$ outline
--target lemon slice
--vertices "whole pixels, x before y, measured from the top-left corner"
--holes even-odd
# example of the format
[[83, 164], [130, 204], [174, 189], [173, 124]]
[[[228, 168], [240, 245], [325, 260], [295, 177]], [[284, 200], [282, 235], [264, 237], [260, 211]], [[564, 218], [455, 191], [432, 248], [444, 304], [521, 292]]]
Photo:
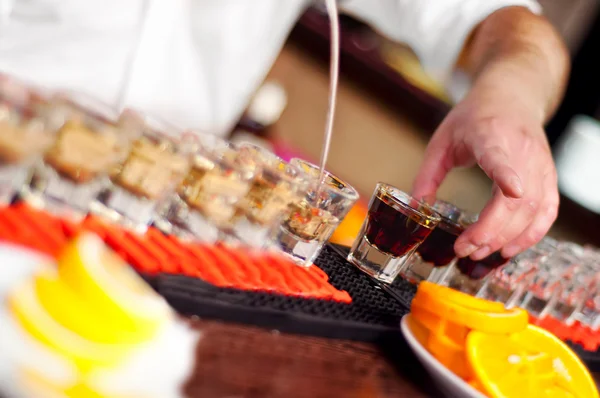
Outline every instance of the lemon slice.
[[68, 245], [58, 258], [58, 268], [61, 279], [80, 297], [92, 308], [102, 309], [103, 314], [119, 324], [125, 329], [138, 333], [146, 338], [150, 338], [154, 335], [158, 328], [172, 317], [172, 313], [166, 302], [147, 285], [124, 261], [108, 248], [100, 238], [92, 234], [83, 234]]
[[73, 290], [60, 279], [56, 270], [52, 269], [41, 272], [35, 276], [34, 283], [38, 299], [41, 305], [48, 314], [64, 327], [92, 342], [116, 344], [121, 343], [134, 343], [140, 340], [137, 334], [123, 330], [117, 319], [113, 319], [108, 315], [104, 315], [102, 308], [93, 308], [89, 306], [77, 296]]
[[490, 335], [475, 331], [471, 332], [467, 338], [467, 357], [473, 371], [476, 383], [492, 398], [524, 397], [583, 398], [598, 398], [598, 392], [590, 374], [578, 357], [560, 340], [548, 332], [530, 324], [524, 331], [506, 335]]
[[[45, 379], [50, 380], [56, 385], [66, 387], [73, 385], [76, 381], [79, 373], [77, 368], [73, 362], [59, 355], [31, 337], [19, 324], [16, 319], [3, 308], [0, 311], [0, 352], [3, 354], [1, 359], [10, 371], [12, 382], [18, 382], [19, 375], [22, 371], [26, 371], [40, 374], [44, 374]], [[28, 395], [37, 397], [37, 395]]]
[[60, 324], [45, 311], [36, 294], [34, 281], [29, 280], [8, 297], [8, 306], [19, 325], [33, 338], [56, 353], [72, 360], [79, 369], [86, 369], [93, 365], [111, 366], [116, 364], [132, 349], [131, 345], [117, 344], [98, 344], [84, 338]]

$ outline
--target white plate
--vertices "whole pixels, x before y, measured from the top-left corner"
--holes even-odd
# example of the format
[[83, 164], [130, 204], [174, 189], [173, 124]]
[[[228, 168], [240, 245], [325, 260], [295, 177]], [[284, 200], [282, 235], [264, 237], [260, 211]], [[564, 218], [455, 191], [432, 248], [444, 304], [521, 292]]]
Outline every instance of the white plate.
[[54, 260], [43, 254], [24, 247], [3, 242], [0, 245], [0, 305], [2, 304], [4, 297], [11, 288], [23, 281], [33, 273], [38, 268], [46, 264], [54, 262]]
[[409, 313], [403, 317], [401, 321], [401, 330], [405, 338], [412, 350], [431, 376], [439, 388], [447, 397], [466, 398], [486, 398], [486, 396], [476, 390], [449, 370], [443, 365], [432, 355], [426, 349], [418, 340], [411, 330], [411, 317]]

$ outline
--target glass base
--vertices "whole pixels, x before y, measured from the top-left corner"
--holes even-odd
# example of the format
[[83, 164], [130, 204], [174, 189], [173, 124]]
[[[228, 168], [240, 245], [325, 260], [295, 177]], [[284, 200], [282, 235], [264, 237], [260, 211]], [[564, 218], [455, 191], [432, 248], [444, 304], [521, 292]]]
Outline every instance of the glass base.
[[454, 264], [456, 259], [449, 264], [445, 266], [435, 266], [431, 271], [428, 276], [427, 281], [437, 284], [442, 284], [442, 282], [445, 278], [448, 273], [454, 269]]
[[450, 267], [442, 278], [441, 285], [447, 286], [454, 289], [470, 295], [476, 296], [486, 282], [486, 278], [479, 280], [473, 279], [461, 273], [455, 266]]
[[63, 216], [79, 221], [85, 217], [89, 211], [91, 203], [95, 201], [99, 193], [106, 187], [108, 180], [102, 178], [98, 178], [87, 183], [77, 183], [69, 179], [63, 177], [48, 166], [43, 166], [42, 170], [35, 173], [30, 186], [23, 198], [27, 202], [36, 207], [41, 208], [56, 215]]
[[0, 166], [0, 205], [8, 206], [24, 187], [28, 184], [31, 177], [30, 172], [30, 165], [5, 164]]
[[272, 244], [270, 237], [272, 234], [270, 229], [266, 226], [252, 222], [245, 217], [243, 217], [238, 221], [237, 221], [232, 230], [232, 235], [242, 243], [253, 248], [264, 249], [270, 248]]
[[400, 272], [400, 276], [404, 279], [413, 284], [417, 284], [424, 280], [428, 280], [431, 273], [434, 269], [434, 264], [424, 261], [418, 253], [414, 253], [406, 263], [406, 265], [402, 268]]
[[549, 300], [538, 296], [531, 292], [528, 292], [524, 297], [522, 303], [520, 307], [527, 311], [531, 315], [537, 318], [541, 318], [545, 316], [549, 309]]
[[158, 229], [167, 234], [172, 234], [185, 241], [197, 241], [211, 244], [218, 241], [221, 233], [218, 227], [209, 221], [199, 212], [189, 208], [183, 201], [177, 198], [167, 205], [167, 208], [160, 212], [160, 216], [155, 219], [154, 224]]
[[297, 264], [307, 268], [311, 266], [319, 255], [324, 245], [325, 241], [321, 241], [316, 239], [308, 241], [301, 238], [292, 233], [282, 226], [280, 226], [278, 232], [273, 239], [275, 243], [282, 252], [293, 260]]
[[156, 201], [152, 201], [139, 197], [120, 187], [115, 186], [100, 194], [99, 199], [90, 204], [90, 211], [95, 214], [119, 224], [132, 231], [139, 234], [145, 234], [155, 215]]
[[348, 261], [356, 266], [363, 271], [376, 279], [385, 283], [392, 283], [396, 278], [400, 272], [401, 268], [405, 262], [413, 252], [412, 251], [401, 257], [395, 257], [387, 253], [381, 251], [376, 247], [370, 243], [365, 235], [361, 234], [360, 238], [356, 240], [348, 256]]
[[476, 296], [486, 300], [507, 303], [514, 294], [514, 290], [504, 285], [505, 284], [497, 283], [490, 279], [483, 284]]

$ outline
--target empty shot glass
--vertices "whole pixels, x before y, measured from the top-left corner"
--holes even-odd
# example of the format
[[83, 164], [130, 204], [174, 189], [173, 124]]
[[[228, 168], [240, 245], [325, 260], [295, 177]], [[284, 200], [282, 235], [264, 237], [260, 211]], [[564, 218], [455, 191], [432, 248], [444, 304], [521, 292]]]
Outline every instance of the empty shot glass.
[[580, 309], [574, 315], [575, 320], [580, 322], [582, 325], [587, 327], [594, 331], [600, 331], [600, 276], [596, 275], [595, 279], [586, 294]]
[[548, 252], [539, 249], [534, 247], [516, 256], [506, 265], [492, 272], [483, 285], [476, 294], [477, 297], [504, 303], [507, 308], [511, 308], [515, 305], [514, 301], [520, 298], [533, 278], [535, 272], [539, 269], [539, 265], [547, 258]]
[[370, 201], [368, 213], [366, 218], [348, 256], [348, 261], [376, 279], [386, 283], [392, 283], [399, 273], [401, 268], [414, 252], [419, 245], [427, 238], [440, 221], [440, 217], [429, 205], [412, 197], [389, 184], [379, 183], [376, 188]]
[[178, 187], [174, 195], [159, 210], [155, 225], [164, 232], [172, 234], [184, 239], [212, 243], [220, 239], [223, 233], [230, 235], [233, 228], [239, 203], [247, 194], [250, 188], [254, 173], [243, 168], [231, 161], [233, 148], [229, 147], [212, 152], [200, 149], [193, 155], [190, 170]]
[[597, 274], [596, 264], [588, 258], [579, 259], [579, 260], [569, 268], [563, 275], [560, 281], [560, 288], [550, 299], [543, 315], [551, 317], [569, 326], [573, 325], [577, 319], [577, 315], [583, 307], [588, 293], [594, 290], [594, 284]]
[[[189, 168], [189, 156], [181, 150], [179, 143], [169, 127], [159, 122], [146, 119], [145, 126], [142, 130], [141, 136], [134, 141], [126, 158], [116, 166], [110, 174], [111, 184], [101, 191], [90, 207], [93, 212], [120, 224], [133, 231], [140, 234], [144, 234], [154, 218], [157, 207], [168, 198], [175, 188], [184, 178]], [[130, 132], [131, 136], [138, 135]]]
[[546, 315], [550, 308], [548, 304], [555, 295], [560, 295], [565, 286], [564, 282], [568, 279], [568, 276], [573, 267], [578, 265], [577, 258], [570, 253], [559, 251], [552, 253], [546, 260], [540, 264], [540, 268], [534, 275], [529, 285], [521, 298], [515, 299], [515, 306], [520, 307], [528, 311], [533, 317], [540, 318]]
[[400, 273], [401, 277], [412, 283], [418, 283], [425, 279], [435, 283], [445, 272], [447, 267], [455, 260], [454, 244], [459, 235], [465, 230], [466, 226], [463, 222], [465, 212], [452, 204], [438, 199], [431, 207], [441, 216], [441, 221], [426, 239], [417, 247], [416, 251], [405, 264]]
[[289, 162], [304, 174], [309, 183], [305, 193], [293, 200], [287, 209], [280, 227], [275, 229], [271, 239], [275, 245], [298, 264], [307, 267], [311, 265], [318, 256], [324, 245], [329, 239], [339, 224], [359, 198], [357, 191], [348, 184], [329, 172], [325, 172], [321, 182], [320, 167], [301, 159], [295, 158]]

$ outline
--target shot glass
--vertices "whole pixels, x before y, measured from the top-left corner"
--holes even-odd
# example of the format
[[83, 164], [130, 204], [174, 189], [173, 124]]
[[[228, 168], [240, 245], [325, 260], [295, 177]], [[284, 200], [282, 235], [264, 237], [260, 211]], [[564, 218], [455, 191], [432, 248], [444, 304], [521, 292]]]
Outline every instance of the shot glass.
[[193, 156], [190, 170], [172, 196], [159, 211], [154, 224], [164, 232], [172, 234], [184, 239], [209, 243], [213, 243], [221, 238], [223, 233], [230, 236], [233, 229], [239, 202], [246, 196], [250, 188], [254, 173], [243, 168], [231, 161], [233, 148], [229, 148], [211, 152], [200, 148]]
[[543, 317], [550, 310], [549, 303], [554, 295], [560, 295], [564, 288], [564, 284], [568, 274], [572, 267], [577, 264], [577, 259], [569, 253], [557, 251], [540, 264], [540, 268], [535, 274], [526, 290], [521, 298], [515, 300], [515, 305], [526, 310], [533, 316], [539, 318]]
[[271, 239], [275, 245], [299, 265], [306, 267], [310, 266], [318, 256], [324, 245], [330, 238], [334, 231], [358, 199], [359, 195], [354, 188], [329, 172], [324, 172], [323, 181], [320, 180], [320, 167], [301, 159], [295, 158], [289, 162], [302, 172], [310, 182], [305, 193], [292, 202], [287, 210], [280, 227], [275, 229]]
[[[53, 143], [44, 154], [43, 163], [35, 170], [31, 183], [24, 196], [24, 200], [37, 207], [42, 207], [55, 214], [69, 216], [77, 220], [83, 218], [89, 210], [89, 206], [103, 189], [110, 183], [108, 176], [128, 152], [129, 142], [125, 136], [121, 134], [116, 123], [117, 113], [106, 115], [102, 106], [89, 108], [73, 99], [61, 95], [51, 100], [49, 104], [42, 107], [44, 119], [48, 125], [58, 129]], [[87, 98], [85, 104], [89, 104], [92, 100]]]
[[492, 272], [508, 263], [510, 259], [507, 259], [501, 256], [500, 251], [497, 251], [483, 259], [475, 261], [468, 257], [458, 259], [455, 264], [454, 268], [451, 272], [444, 276], [440, 284], [445, 285], [468, 294], [476, 295], [486, 283], [488, 278]]
[[[125, 160], [119, 163], [110, 174], [111, 184], [101, 191], [90, 207], [93, 212], [120, 224], [137, 233], [144, 234], [154, 218], [157, 207], [168, 198], [175, 188], [184, 178], [189, 168], [189, 156], [180, 147], [174, 128], [156, 120], [146, 118], [140, 128], [141, 134], [133, 143]], [[139, 133], [128, 130], [130, 137], [136, 137]]]
[[273, 245], [273, 241], [270, 239], [281, 224], [288, 211], [290, 205], [299, 201], [305, 193], [310, 182], [307, 175], [294, 166], [286, 162], [267, 150], [250, 144], [236, 144], [237, 151], [231, 160], [242, 169], [254, 175], [248, 192], [239, 203], [232, 235], [241, 242], [252, 247], [264, 249]]
[[402, 267], [419, 246], [431, 233], [441, 220], [440, 216], [427, 204], [413, 198], [409, 195], [390, 185], [383, 183], [378, 183], [370, 202], [367, 216], [348, 256], [348, 261], [355, 265], [360, 269], [375, 278], [386, 283], [392, 283], [399, 273]]
[[544, 262], [550, 253], [542, 248], [534, 247], [516, 256], [506, 265], [492, 272], [476, 295], [477, 297], [504, 303], [507, 308], [511, 308], [515, 306], [515, 301], [521, 297], [531, 282], [535, 273], [539, 270], [540, 264]]
[[22, 88], [22, 95], [13, 103], [12, 96], [0, 93], [0, 205], [7, 205], [28, 185], [32, 171], [44, 152], [52, 143], [55, 137], [54, 132], [36, 111], [36, 105], [33, 99], [27, 96], [27, 88]]
[[583, 325], [588, 327], [594, 331], [600, 331], [600, 278], [597, 274], [593, 282], [585, 296], [582, 306], [574, 315], [575, 320], [580, 322]]
[[450, 203], [438, 199], [431, 207], [441, 216], [441, 221], [431, 233], [417, 248], [415, 252], [400, 271], [400, 276], [412, 283], [418, 283], [425, 279], [435, 283], [446, 272], [446, 267], [453, 263], [455, 259], [454, 244], [459, 235], [465, 230], [466, 226], [463, 222], [465, 212]]
[[561, 285], [556, 294], [551, 297], [543, 314], [560, 321], [568, 326], [573, 325], [577, 319], [577, 315], [582, 309], [585, 304], [588, 292], [593, 289], [593, 282], [596, 275], [596, 270], [590, 264], [582, 263], [571, 267], [568, 273], [564, 276], [560, 282]]

